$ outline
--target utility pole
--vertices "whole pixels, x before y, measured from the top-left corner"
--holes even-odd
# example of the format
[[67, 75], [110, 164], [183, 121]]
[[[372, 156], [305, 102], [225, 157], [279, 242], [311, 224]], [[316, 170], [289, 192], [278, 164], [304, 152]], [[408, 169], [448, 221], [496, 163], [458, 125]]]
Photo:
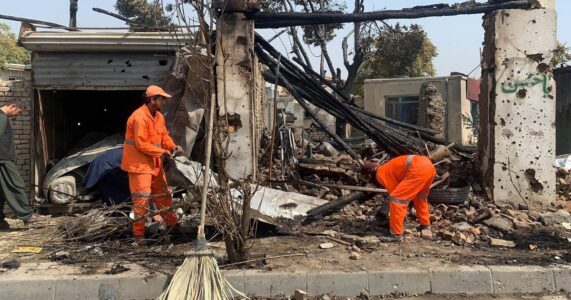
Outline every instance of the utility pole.
[[77, 26], [77, 18], [78, 4], [78, 0], [70, 0], [70, 14], [69, 27], [72, 28], [76, 28]]

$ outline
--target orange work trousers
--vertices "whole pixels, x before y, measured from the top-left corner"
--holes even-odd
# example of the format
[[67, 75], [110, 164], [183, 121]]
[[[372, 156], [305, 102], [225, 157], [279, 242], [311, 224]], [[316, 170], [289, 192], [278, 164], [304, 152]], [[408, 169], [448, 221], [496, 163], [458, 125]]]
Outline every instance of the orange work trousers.
[[[153, 174], [128, 173], [130, 190], [132, 199], [135, 218], [146, 215], [149, 211], [149, 201], [153, 201], [153, 202], [158, 210], [172, 206], [172, 198], [169, 192], [164, 171], [161, 167], [158, 173], [155, 177]], [[133, 236], [144, 236], [145, 232], [145, 225], [146, 219], [134, 223], [132, 227]], [[167, 211], [160, 214], [167, 225], [174, 225], [177, 220], [176, 214], [172, 211]]]
[[[421, 225], [430, 225], [430, 216], [428, 202], [427, 198], [431, 185], [436, 174], [435, 168], [428, 157], [414, 155], [407, 169], [405, 165], [401, 166], [406, 158], [399, 158], [403, 161], [397, 166], [388, 166], [393, 171], [400, 169], [401, 172], [382, 172], [383, 184], [389, 193], [389, 212], [390, 230], [393, 235], [402, 235], [404, 231], [404, 222], [411, 200], [415, 208], [418, 221]], [[402, 179], [395, 177], [401, 175]], [[390, 160], [387, 164], [391, 164]], [[404, 170], [404, 175], [401, 174]]]

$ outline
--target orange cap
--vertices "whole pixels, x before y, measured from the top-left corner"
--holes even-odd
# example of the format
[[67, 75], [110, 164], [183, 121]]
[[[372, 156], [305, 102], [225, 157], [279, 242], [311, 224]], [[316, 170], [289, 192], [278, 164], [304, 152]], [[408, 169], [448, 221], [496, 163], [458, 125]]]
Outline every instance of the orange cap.
[[152, 85], [148, 87], [146, 91], [146, 96], [149, 97], [157, 96], [158, 95], [163, 96], [169, 98], [173, 97], [172, 96], [164, 91], [162, 88], [154, 85]]

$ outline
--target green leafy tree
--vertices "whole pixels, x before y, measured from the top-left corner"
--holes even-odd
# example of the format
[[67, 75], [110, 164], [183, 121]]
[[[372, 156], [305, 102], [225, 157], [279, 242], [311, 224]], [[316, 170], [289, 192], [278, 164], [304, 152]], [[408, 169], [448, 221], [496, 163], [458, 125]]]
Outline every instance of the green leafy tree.
[[566, 45], [558, 42], [557, 45], [556, 49], [554, 51], [554, 55], [551, 61], [551, 66], [555, 67], [567, 64], [571, 59], [571, 49], [570, 47], [566, 47]]
[[437, 49], [432, 43], [424, 30], [419, 25], [403, 26], [397, 23], [394, 27], [385, 27], [376, 35], [369, 37], [373, 49], [366, 57], [358, 72], [353, 89], [353, 93], [361, 95], [363, 94], [362, 86], [365, 79], [374, 78], [390, 78], [404, 76], [413, 77], [434, 76], [435, 72], [432, 59], [438, 55]]
[[[132, 28], [136, 27], [136, 31], [154, 31], [167, 30], [163, 28], [171, 25], [171, 18], [165, 15], [165, 11], [160, 0], [146, 1], [148, 0], [116, 0], [115, 8], [119, 14], [133, 21], [133, 23], [127, 23]], [[146, 26], [146, 28], [141, 28], [141, 25]]]
[[6, 64], [30, 64], [30, 53], [25, 49], [17, 45], [17, 40], [15, 34], [11, 32], [9, 26], [3, 23], [0, 23], [0, 68], [4, 68]]

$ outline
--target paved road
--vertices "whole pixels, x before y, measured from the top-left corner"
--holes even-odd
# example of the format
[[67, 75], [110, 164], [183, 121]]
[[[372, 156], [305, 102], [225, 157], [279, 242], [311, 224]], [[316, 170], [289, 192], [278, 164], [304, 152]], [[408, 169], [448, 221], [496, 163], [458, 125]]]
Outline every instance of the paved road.
[[399, 298], [399, 300], [434, 300], [438, 299], [447, 300], [502, 300], [571, 300], [571, 294], [566, 295], [562, 294], [563, 295], [536, 295], [514, 296], [508, 296], [504, 295], [500, 296], [492, 296], [494, 295], [486, 296], [458, 296], [456, 295], [452, 296], [434, 295], [411, 297]]

